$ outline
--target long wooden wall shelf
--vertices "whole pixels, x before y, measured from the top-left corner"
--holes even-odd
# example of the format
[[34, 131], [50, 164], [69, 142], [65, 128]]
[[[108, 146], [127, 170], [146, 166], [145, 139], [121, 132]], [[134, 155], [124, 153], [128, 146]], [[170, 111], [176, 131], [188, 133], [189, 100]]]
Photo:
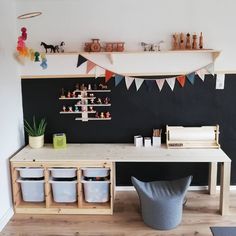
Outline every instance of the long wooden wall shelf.
[[[78, 52], [57, 53], [53, 54], [47, 54], [48, 66], [47, 70], [42, 70], [39, 64], [28, 61], [21, 68], [21, 76], [23, 79], [34, 78], [62, 78], [95, 77], [95, 69], [87, 74], [86, 71], [86, 63], [82, 64], [78, 69], [76, 66], [79, 54], [101, 67], [114, 72], [114, 73], [126, 76], [147, 76], [170, 75], [185, 74], [194, 71], [215, 61], [220, 54], [220, 50], [206, 49], [200, 50], [172, 50], [156, 52], [142, 51], [118, 52], [100, 52], [96, 53]], [[100, 74], [100, 76], [104, 76], [104, 69]]]

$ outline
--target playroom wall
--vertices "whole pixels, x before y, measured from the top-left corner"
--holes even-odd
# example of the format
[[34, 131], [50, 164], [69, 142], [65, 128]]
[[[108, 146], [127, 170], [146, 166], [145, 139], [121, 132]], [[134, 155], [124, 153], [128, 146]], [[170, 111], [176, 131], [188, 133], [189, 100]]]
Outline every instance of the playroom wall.
[[21, 86], [19, 73], [16, 62], [13, 56], [15, 50], [16, 38], [16, 22], [15, 5], [14, 1], [8, 0], [1, 0], [0, 5], [0, 30], [1, 34], [0, 41], [0, 70], [1, 74], [0, 97], [0, 105], [1, 109], [0, 116], [0, 128], [1, 132], [0, 141], [0, 189], [1, 193], [0, 208], [0, 231], [8, 221], [13, 214], [11, 193], [9, 159], [12, 155], [24, 145], [23, 122], [22, 107]]
[[[35, 2], [28, 0], [17, 0], [17, 15], [32, 11], [43, 11], [41, 16], [24, 21], [18, 21], [17, 28], [19, 33], [21, 26], [26, 26], [28, 30], [28, 38], [27, 45], [42, 52], [39, 42], [44, 41], [48, 43], [57, 44], [64, 40], [66, 44], [65, 51], [80, 51], [84, 42], [94, 38], [99, 38], [103, 41], [115, 41], [120, 40], [126, 42], [126, 50], [143, 50], [140, 46], [140, 41], [151, 42], [156, 42], [160, 40], [164, 40], [163, 49], [169, 49], [171, 44], [171, 34], [174, 32], [203, 32], [204, 36], [205, 48], [211, 48], [223, 51], [220, 56], [216, 61], [215, 66], [216, 71], [236, 72], [234, 59], [236, 55], [236, 46], [235, 42], [236, 34], [233, 30], [236, 17], [234, 13], [236, 2], [232, 0], [221, 1], [219, 0], [197, 1], [181, 0], [177, 1], [169, 0], [162, 1], [152, 0], [146, 1], [142, 0], [121, 0], [117, 1], [105, 0], [96, 1], [90, 0], [56, 0], [52, 1], [44, 0]], [[211, 114], [212, 119], [207, 119], [203, 113], [197, 115], [198, 119], [194, 124], [209, 124], [218, 119], [213, 117], [217, 112], [232, 111], [233, 116], [235, 108], [227, 105], [235, 101], [233, 90], [236, 86], [231, 82], [228, 88], [232, 97], [223, 98], [227, 90], [220, 94], [220, 90], [215, 95], [213, 80], [208, 80], [209, 87], [203, 89], [199, 83], [194, 89], [196, 93], [199, 85], [205, 98], [211, 97], [214, 110]], [[42, 95], [44, 91], [49, 102], [53, 107], [54, 101], [49, 99], [52, 95], [49, 90], [44, 90], [47, 86], [52, 89], [53, 93], [60, 87], [73, 82], [68, 82], [57, 80], [44, 80], [40, 81], [28, 80], [23, 81], [23, 97], [27, 100], [33, 89], [41, 87]], [[130, 169], [135, 169], [140, 173], [143, 171], [141, 166], [120, 165], [118, 182], [120, 185], [128, 183]], [[39, 114], [42, 114], [46, 102], [40, 101], [40, 95], [37, 101], [37, 108], [33, 103], [29, 104], [29, 100], [25, 102], [24, 114], [28, 115], [38, 109]], [[125, 109], [132, 107], [133, 110], [139, 106], [135, 97], [140, 95], [139, 101], [149, 101], [152, 96], [154, 99], [154, 93], [148, 99], [148, 95], [135, 94], [134, 88], [130, 93], [130, 100], [133, 100]], [[176, 94], [169, 91], [159, 96], [165, 96], [165, 101], [170, 104], [171, 110], [174, 105], [178, 104], [179, 99], [185, 100], [183, 94], [177, 99]], [[234, 155], [235, 151], [232, 143], [232, 134], [235, 128], [223, 123], [228, 131], [223, 142], [229, 146], [230, 145], [231, 150], [228, 154]], [[207, 170], [207, 166], [202, 167], [203, 172], [197, 173], [197, 177], [196, 184], [206, 184]], [[180, 109], [176, 109], [176, 113], [179, 117], [179, 123], [184, 124], [181, 120], [181, 113], [184, 108], [182, 105]], [[170, 116], [162, 119], [162, 124], [165, 124], [167, 120], [174, 123]], [[60, 62], [60, 68], [67, 70], [67, 65], [63, 65], [63, 59]], [[118, 100], [120, 96], [116, 95], [113, 104], [120, 104]], [[177, 170], [174, 165], [170, 170], [169, 176]], [[227, 77], [226, 81], [236, 79], [234, 75]], [[198, 108], [204, 107], [205, 103], [197, 104]], [[186, 93], [191, 93], [192, 88], [187, 88]], [[192, 102], [199, 102], [197, 95]], [[50, 71], [57, 75], [57, 69]], [[157, 111], [150, 110], [150, 116]], [[192, 120], [185, 123], [193, 125]], [[73, 141], [77, 134], [70, 139]], [[56, 131], [53, 126], [51, 131]], [[125, 136], [124, 141], [129, 140]], [[232, 183], [236, 183], [236, 177]], [[126, 90], [124, 84], [122, 89]], [[125, 112], [122, 118], [125, 119]], [[86, 124], [91, 127], [94, 125]], [[219, 104], [222, 98], [223, 102]], [[142, 121], [137, 118], [138, 122]], [[142, 100], [142, 96], [146, 97]]]

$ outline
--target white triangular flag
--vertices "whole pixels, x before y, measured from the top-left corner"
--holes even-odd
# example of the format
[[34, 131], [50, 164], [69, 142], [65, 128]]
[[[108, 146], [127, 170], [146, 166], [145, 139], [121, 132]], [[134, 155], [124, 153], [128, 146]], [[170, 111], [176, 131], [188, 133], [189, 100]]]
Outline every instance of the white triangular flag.
[[217, 74], [216, 77], [216, 89], [224, 89], [225, 79], [225, 74]]
[[211, 74], [214, 75], [214, 63], [210, 63], [212, 64], [207, 65], [205, 69]]
[[167, 78], [166, 81], [170, 87], [173, 92], [175, 84], [176, 78], [177, 77], [171, 77], [173, 78]]
[[160, 91], [161, 91], [165, 82], [165, 79], [157, 79], [156, 82], [157, 85]]
[[142, 84], [144, 80], [145, 79], [139, 79], [135, 78], [136, 91], [137, 90], [138, 91]]
[[130, 87], [134, 79], [135, 78], [130, 77], [126, 76], [128, 77], [125, 77], [125, 81], [127, 89], [127, 91]]
[[105, 71], [105, 69], [101, 68], [103, 67], [96, 66], [95, 74], [95, 78], [97, 78], [101, 76], [102, 74], [104, 77]]
[[204, 81], [205, 77], [206, 72], [207, 73], [205, 68], [203, 68], [197, 71], [196, 72], [198, 76], [199, 76], [202, 81]]

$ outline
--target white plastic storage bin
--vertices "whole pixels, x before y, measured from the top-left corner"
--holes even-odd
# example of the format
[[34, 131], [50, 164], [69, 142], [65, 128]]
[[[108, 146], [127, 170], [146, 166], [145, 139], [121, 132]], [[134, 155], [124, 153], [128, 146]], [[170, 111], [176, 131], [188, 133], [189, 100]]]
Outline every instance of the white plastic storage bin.
[[54, 178], [72, 178], [76, 177], [77, 173], [76, 174], [77, 169], [75, 168], [52, 168], [48, 169], [51, 171], [51, 176]]
[[109, 200], [109, 191], [110, 181], [88, 181], [82, 180], [84, 192], [85, 200], [87, 202], [92, 202], [97, 203], [108, 202]]
[[88, 168], [81, 168], [83, 171], [83, 176], [88, 177], [105, 177], [109, 175], [109, 168], [98, 168], [90, 167]]
[[16, 170], [18, 170], [20, 174], [20, 177], [23, 178], [42, 178], [44, 175], [44, 169], [42, 168], [37, 168], [24, 167], [20, 168], [16, 168]]
[[48, 181], [52, 184], [53, 195], [54, 201], [59, 203], [76, 202], [77, 200], [77, 181], [74, 180], [70, 181], [71, 180], [63, 181], [65, 180], [61, 181], [52, 180]]
[[45, 198], [44, 189], [44, 180], [26, 180], [18, 179], [17, 182], [21, 184], [22, 197], [25, 202], [44, 202]]

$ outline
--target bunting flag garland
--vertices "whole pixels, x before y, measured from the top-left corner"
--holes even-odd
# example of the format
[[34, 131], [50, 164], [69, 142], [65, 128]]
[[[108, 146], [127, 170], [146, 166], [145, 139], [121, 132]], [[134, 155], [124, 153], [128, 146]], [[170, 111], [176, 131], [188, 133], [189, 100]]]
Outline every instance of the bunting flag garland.
[[135, 79], [136, 90], [138, 91], [142, 84], [143, 84], [144, 80], [145, 79]]
[[186, 80], [185, 76], [184, 75], [176, 77], [177, 80], [181, 86], [182, 87], [184, 87]]
[[87, 63], [87, 68], [86, 73], [88, 74], [96, 65], [96, 64], [88, 60]]
[[127, 89], [128, 91], [130, 87], [133, 82], [134, 78], [130, 77], [126, 76], [128, 77], [125, 77], [125, 81]]
[[214, 63], [212, 63], [208, 65], [204, 68], [208, 71], [206, 72], [208, 72], [213, 75], [215, 74], [214, 71]]
[[173, 78], [167, 78], [166, 81], [170, 87], [173, 92], [175, 84], [176, 77], [171, 77]]
[[115, 77], [115, 87], [119, 85], [119, 84], [123, 79], [124, 77], [120, 75], [116, 74]]
[[108, 70], [106, 70], [105, 73], [105, 82], [107, 83], [111, 78], [114, 74], [114, 73]]
[[95, 78], [101, 77], [100, 76], [105, 74], [105, 70], [102, 68], [96, 65], [95, 76]]
[[193, 72], [191, 73], [186, 75], [187, 78], [192, 85], [194, 84], [195, 78], [195, 72]]
[[204, 81], [206, 72], [207, 71], [203, 68], [200, 69], [196, 71], [196, 72], [198, 76], [199, 76], [202, 81]]
[[[171, 89], [173, 91], [175, 87], [175, 85], [176, 79], [182, 88], [183, 87], [185, 86], [187, 80], [193, 85], [195, 81], [196, 77], [194, 76], [197, 74], [203, 82], [205, 78], [205, 75], [211, 73], [214, 77], [214, 63], [211, 63], [197, 70], [192, 72], [185, 75], [181, 75], [169, 78], [158, 79], [146, 78], [141, 78], [126, 76], [119, 74], [118, 74], [100, 66], [93, 62], [87, 59], [83, 56], [79, 54], [78, 57], [77, 67], [81, 66], [83, 63], [87, 62], [86, 74], [87, 73], [88, 74], [95, 68], [94, 72], [95, 74], [95, 78], [97, 78], [104, 75], [105, 73], [105, 80], [106, 84], [114, 75], [115, 79], [115, 86], [118, 86], [123, 79], [125, 79], [125, 84], [128, 91], [131, 86], [134, 80], [135, 81], [136, 91], [138, 91], [142, 85], [145, 80], [145, 82], [149, 91], [150, 90], [154, 87], [154, 83], [156, 84], [160, 92], [162, 90], [166, 80], [168, 85]], [[224, 87], [224, 75], [220, 75], [217, 77], [216, 84], [216, 89], [223, 89]]]
[[77, 67], [77, 68], [87, 61], [88, 61], [86, 58], [79, 54], [78, 58]]
[[161, 91], [165, 82], [165, 79], [157, 79], [156, 82], [157, 85], [160, 91]]

